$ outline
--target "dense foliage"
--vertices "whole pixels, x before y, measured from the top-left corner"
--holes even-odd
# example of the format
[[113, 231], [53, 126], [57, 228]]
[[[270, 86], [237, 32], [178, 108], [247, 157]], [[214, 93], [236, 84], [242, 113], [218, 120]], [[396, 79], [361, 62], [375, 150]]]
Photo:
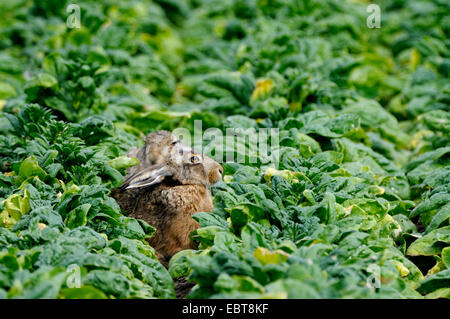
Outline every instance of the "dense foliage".
[[[193, 0], [115, 1], [109, 0], [59, 1], [4, 0], [0, 2], [0, 290], [0, 298], [174, 298], [173, 277], [185, 275], [196, 285], [189, 297], [278, 298], [448, 298], [450, 294], [450, 41], [449, 2], [444, 0], [407, 0], [381, 1], [381, 29], [369, 29], [366, 24], [368, 2], [333, 0]], [[193, 128], [193, 120], [202, 120], [203, 128], [279, 128], [278, 168], [268, 167], [262, 158], [253, 163], [224, 163], [225, 179], [213, 187], [215, 212], [194, 215], [202, 227], [191, 233], [200, 250], [185, 250], [174, 256], [167, 271], [158, 261], [146, 240], [155, 231], [149, 224], [126, 216], [108, 193], [121, 183], [125, 169], [138, 163], [126, 157], [127, 149], [142, 145], [142, 136], [157, 129]], [[66, 11], [69, 2], [81, 6], [81, 28], [68, 28], [66, 21], [71, 12]], [[79, 277], [81, 288], [73, 286]]]

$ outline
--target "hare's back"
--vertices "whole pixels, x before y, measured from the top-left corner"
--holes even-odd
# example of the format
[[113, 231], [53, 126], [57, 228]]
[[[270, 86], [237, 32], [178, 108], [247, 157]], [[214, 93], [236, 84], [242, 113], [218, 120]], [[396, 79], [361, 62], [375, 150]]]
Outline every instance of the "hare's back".
[[163, 185], [159, 185], [155, 191], [157, 192], [157, 198], [159, 198], [162, 204], [170, 210], [176, 211], [176, 215], [186, 215], [190, 216], [194, 213], [202, 211], [205, 212], [211, 212], [213, 208], [212, 198], [209, 190], [204, 185], [177, 185], [173, 186]]

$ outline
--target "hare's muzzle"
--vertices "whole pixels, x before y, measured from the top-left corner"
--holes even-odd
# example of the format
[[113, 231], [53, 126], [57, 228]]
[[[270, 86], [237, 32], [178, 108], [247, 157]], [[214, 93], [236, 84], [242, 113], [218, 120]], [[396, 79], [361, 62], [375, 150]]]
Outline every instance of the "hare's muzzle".
[[214, 184], [218, 182], [222, 179], [223, 170], [222, 166], [218, 163], [214, 161], [214, 162], [209, 172], [208, 176], [208, 180], [210, 185]]

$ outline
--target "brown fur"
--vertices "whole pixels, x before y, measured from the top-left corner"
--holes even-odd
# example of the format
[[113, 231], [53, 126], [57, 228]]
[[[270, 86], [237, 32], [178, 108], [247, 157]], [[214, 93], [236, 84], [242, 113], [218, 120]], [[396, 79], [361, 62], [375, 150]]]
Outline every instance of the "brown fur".
[[[212, 199], [209, 191], [204, 185], [170, 185], [162, 184], [142, 190], [139, 196], [135, 199], [133, 208], [130, 212], [130, 216], [135, 218], [142, 219], [157, 229], [149, 241], [149, 244], [166, 260], [182, 249], [196, 248], [190, 242], [189, 233], [200, 226], [191, 216], [198, 212], [211, 212], [213, 207]], [[129, 203], [129, 198], [123, 198], [119, 202], [119, 206], [124, 200]], [[132, 197], [136, 191], [130, 190], [126, 190]], [[124, 208], [129, 209], [129, 207], [124, 206]]]
[[139, 160], [139, 164], [133, 167], [128, 170], [128, 176], [137, 172], [143, 169], [152, 165], [164, 162], [165, 158], [170, 152], [174, 145], [172, 144], [178, 140], [173, 134], [167, 131], [157, 131], [157, 132], [148, 134], [145, 138], [145, 146], [141, 148], [132, 148], [127, 155], [129, 157], [135, 157]]
[[[189, 147], [176, 140], [171, 133], [165, 131], [149, 134], [146, 139], [147, 146], [141, 149], [141, 154], [146, 154], [146, 162], [135, 171], [131, 171], [120, 187], [112, 191], [112, 195], [123, 210], [133, 217], [144, 220], [157, 229], [148, 243], [155, 248], [159, 259], [166, 265], [173, 255], [183, 249], [195, 248], [189, 237], [191, 232], [200, 226], [191, 216], [198, 212], [211, 212], [213, 208], [213, 202], [210, 192], [206, 186], [216, 183], [221, 179], [222, 167], [215, 161], [205, 156], [196, 153]], [[152, 136], [159, 142], [153, 143]], [[153, 151], [162, 153], [154, 154]]]

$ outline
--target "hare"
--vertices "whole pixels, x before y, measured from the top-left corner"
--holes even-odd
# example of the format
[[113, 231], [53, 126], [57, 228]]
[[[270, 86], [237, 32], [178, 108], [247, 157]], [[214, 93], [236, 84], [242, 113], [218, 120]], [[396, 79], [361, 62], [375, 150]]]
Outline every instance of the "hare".
[[138, 169], [130, 171], [119, 188], [113, 190], [112, 195], [116, 200], [121, 208], [132, 217], [142, 219], [157, 229], [149, 241], [150, 245], [154, 247], [161, 262], [166, 265], [169, 259], [180, 250], [194, 248], [188, 235], [200, 225], [191, 216], [198, 212], [211, 212], [213, 208], [213, 201], [208, 186], [220, 181], [223, 171], [221, 165], [212, 159], [197, 153], [191, 148], [181, 143], [172, 133], [165, 131], [158, 131], [147, 136], [145, 146], [130, 153], [141, 158], [142, 162]]
[[172, 147], [180, 141], [170, 132], [161, 130], [154, 133], [148, 134], [144, 139], [146, 143], [144, 147], [140, 148], [135, 148], [131, 149], [127, 155], [129, 157], [135, 157], [139, 160], [139, 164], [130, 168], [126, 177], [139, 171], [151, 165], [163, 162], [165, 158], [170, 152]]

